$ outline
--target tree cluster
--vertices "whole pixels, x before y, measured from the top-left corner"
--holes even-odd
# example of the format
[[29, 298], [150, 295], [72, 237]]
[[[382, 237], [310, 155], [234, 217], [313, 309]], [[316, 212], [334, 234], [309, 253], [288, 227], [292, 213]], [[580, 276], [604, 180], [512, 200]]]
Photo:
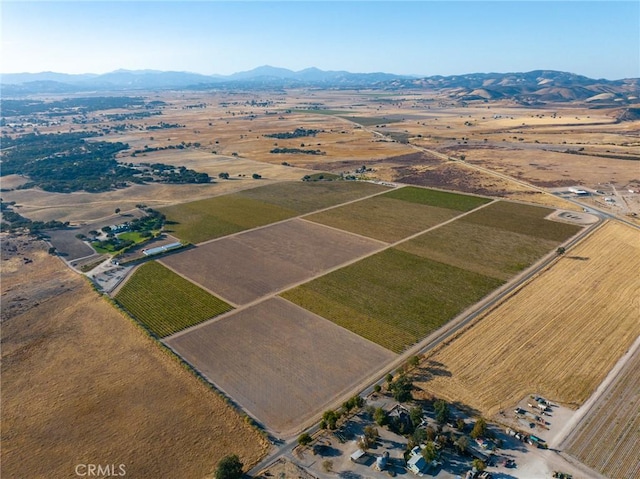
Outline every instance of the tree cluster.
[[394, 398], [399, 402], [404, 402], [409, 401], [413, 398], [411, 392], [413, 388], [413, 384], [411, 380], [407, 375], [401, 374], [395, 381], [388, 382], [388, 387]]
[[268, 138], [285, 139], [290, 139], [302, 137], [314, 136], [322, 130], [310, 129], [297, 128], [292, 132], [285, 132], [263, 135]]
[[277, 154], [296, 154], [319, 155], [325, 155], [326, 153], [318, 149], [314, 150], [306, 149], [294, 148], [278, 147], [271, 150], [270, 149], [270, 153]]

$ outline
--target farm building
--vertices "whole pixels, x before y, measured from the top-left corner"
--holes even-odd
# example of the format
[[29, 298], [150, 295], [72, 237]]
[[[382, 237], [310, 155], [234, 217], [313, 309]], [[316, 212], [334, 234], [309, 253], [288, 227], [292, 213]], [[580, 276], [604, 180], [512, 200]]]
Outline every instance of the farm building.
[[158, 254], [178, 248], [182, 246], [182, 242], [175, 242], [177, 243], [172, 243], [170, 244], [157, 247], [143, 250], [143, 254], [146, 256], [151, 256], [153, 255]]
[[576, 188], [569, 188], [569, 191], [574, 194], [580, 196], [585, 196], [590, 195], [588, 194], [590, 193], [585, 190], [580, 189]]
[[418, 445], [412, 449], [410, 457], [407, 462], [407, 466], [409, 470], [415, 474], [420, 475], [426, 469], [427, 465], [426, 461], [421, 453], [421, 449]]
[[366, 452], [361, 449], [357, 449], [354, 453], [351, 454], [350, 459], [353, 462], [357, 463], [364, 460], [365, 456], [366, 456]]

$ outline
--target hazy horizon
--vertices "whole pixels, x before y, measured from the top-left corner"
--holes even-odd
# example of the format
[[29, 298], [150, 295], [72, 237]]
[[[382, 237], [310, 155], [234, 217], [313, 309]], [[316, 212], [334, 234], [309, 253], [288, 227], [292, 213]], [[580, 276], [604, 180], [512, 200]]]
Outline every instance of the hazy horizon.
[[298, 71], [312, 67], [324, 70], [343, 70], [355, 73], [381, 72], [412, 76], [455, 75], [492, 72], [499, 73], [553, 70], [569, 72], [593, 78], [614, 80], [640, 77], [640, 3], [633, 1], [522, 1], [408, 1], [404, 2], [366, 1], [345, 2], [225, 1], [178, 2], [126, 1], [97, 2], [85, 1], [7, 2], [2, 3], [2, 74], [51, 72], [74, 74], [103, 74], [118, 70], [155, 70], [227, 75], [266, 65]]

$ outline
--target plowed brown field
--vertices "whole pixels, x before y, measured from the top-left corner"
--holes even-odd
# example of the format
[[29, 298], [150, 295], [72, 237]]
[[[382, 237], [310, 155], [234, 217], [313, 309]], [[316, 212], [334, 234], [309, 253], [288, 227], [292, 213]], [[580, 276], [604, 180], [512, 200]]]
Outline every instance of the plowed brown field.
[[637, 273], [640, 268], [640, 244], [637, 230], [611, 222], [602, 227], [535, 279], [456, 337], [430, 354], [424, 364], [424, 373], [428, 373], [429, 361], [436, 361], [446, 374], [426, 374], [427, 380], [419, 381], [419, 387], [429, 393], [468, 404], [489, 417], [528, 394], [536, 392], [557, 402], [576, 408], [587, 399], [618, 359], [628, 348], [640, 333], [638, 318], [640, 283]]

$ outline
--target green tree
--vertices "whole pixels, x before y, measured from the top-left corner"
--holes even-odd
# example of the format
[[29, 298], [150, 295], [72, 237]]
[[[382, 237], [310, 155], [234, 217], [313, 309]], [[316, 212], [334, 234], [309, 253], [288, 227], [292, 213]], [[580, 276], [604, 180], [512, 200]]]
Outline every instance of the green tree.
[[116, 208], [115, 210], [115, 214], [119, 214], [121, 210], [120, 208]]
[[239, 479], [242, 477], [243, 473], [242, 469], [243, 465], [240, 461], [239, 457], [236, 454], [223, 457], [218, 464], [215, 474], [215, 479]]
[[417, 367], [419, 364], [420, 360], [419, 356], [415, 355], [411, 357], [410, 356], [408, 363], [411, 367]]
[[477, 471], [481, 472], [485, 470], [486, 469], [486, 465], [483, 460], [478, 459], [474, 459], [472, 463], [473, 467], [475, 467]]
[[393, 397], [399, 402], [405, 402], [411, 400], [412, 398], [411, 392], [413, 388], [413, 385], [410, 379], [406, 375], [402, 374], [394, 381], [390, 383], [389, 388], [392, 393]]
[[465, 422], [462, 418], [458, 418], [456, 424], [458, 430], [460, 431], [464, 431], [465, 426]]
[[567, 250], [563, 247], [558, 247], [556, 251], [557, 255], [564, 255], [566, 251]]
[[443, 400], [438, 400], [434, 402], [434, 407], [436, 414], [436, 421], [440, 424], [445, 424], [449, 420], [450, 414], [448, 404]]
[[304, 446], [309, 445], [312, 441], [312, 440], [311, 436], [307, 433], [303, 433], [298, 437], [297, 441], [299, 445]]
[[421, 428], [416, 428], [412, 436], [413, 441], [414, 445], [416, 445], [424, 443], [427, 439], [427, 435], [426, 430]]
[[376, 384], [373, 389], [374, 392], [379, 393], [381, 390], [381, 386], [378, 384]]
[[411, 408], [409, 412], [410, 417], [413, 425], [416, 427], [421, 423], [423, 415], [423, 411], [421, 407], [420, 406], [416, 406], [412, 408]]
[[438, 454], [434, 442], [430, 441], [426, 443], [424, 448], [422, 449], [421, 454], [425, 461], [430, 462], [436, 459]]
[[380, 407], [378, 407], [374, 412], [374, 421], [380, 426], [382, 426], [386, 424], [388, 419], [387, 417], [387, 413]]
[[469, 441], [467, 437], [465, 436], [460, 436], [455, 443], [455, 445], [461, 454], [465, 453], [469, 445]]
[[335, 429], [338, 418], [338, 414], [334, 411], [333, 410], [329, 410], [324, 413], [322, 418], [326, 425], [328, 429]]
[[486, 421], [482, 418], [481, 418], [476, 421], [476, 422], [470, 434], [471, 438], [476, 439], [480, 437], [484, 437], [486, 433], [487, 427]]
[[262, 176], [256, 173], [254, 173], [253, 175], [252, 173], [252, 178], [254, 179], [258, 179], [262, 178]]

